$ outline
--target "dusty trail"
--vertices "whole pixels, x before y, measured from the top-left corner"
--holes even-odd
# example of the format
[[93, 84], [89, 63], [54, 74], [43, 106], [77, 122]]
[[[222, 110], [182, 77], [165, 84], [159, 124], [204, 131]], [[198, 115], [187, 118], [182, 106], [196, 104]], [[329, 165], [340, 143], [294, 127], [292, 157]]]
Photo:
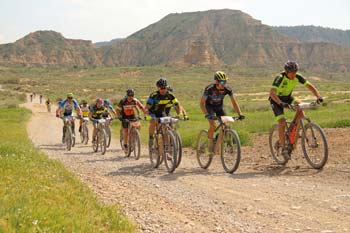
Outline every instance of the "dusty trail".
[[60, 142], [62, 122], [47, 112], [44, 104], [40, 105], [37, 100], [23, 105], [32, 110], [33, 115], [27, 127], [29, 135], [35, 145], [48, 154], [48, 156], [61, 162], [72, 171], [95, 192], [100, 199], [106, 203], [119, 203], [123, 208], [125, 214], [138, 224], [140, 232], [332, 232], [350, 232], [350, 154], [348, 147], [350, 129], [326, 129], [330, 147], [330, 161], [322, 172], [309, 168], [302, 156], [295, 156], [286, 167], [275, 166], [269, 154], [266, 135], [256, 136], [255, 147], [244, 147], [242, 153], [243, 159], [237, 173], [230, 175], [223, 172], [218, 156], [208, 171], [199, 168], [192, 149], [185, 149], [183, 162], [174, 174], [168, 175], [163, 165], [160, 169], [154, 170], [150, 167], [147, 153], [144, 149], [140, 160], [136, 161], [132, 158], [125, 158], [116, 140], [112, 140], [112, 145], [103, 156], [99, 153], [93, 153], [90, 142], [88, 146], [78, 144], [68, 153]]

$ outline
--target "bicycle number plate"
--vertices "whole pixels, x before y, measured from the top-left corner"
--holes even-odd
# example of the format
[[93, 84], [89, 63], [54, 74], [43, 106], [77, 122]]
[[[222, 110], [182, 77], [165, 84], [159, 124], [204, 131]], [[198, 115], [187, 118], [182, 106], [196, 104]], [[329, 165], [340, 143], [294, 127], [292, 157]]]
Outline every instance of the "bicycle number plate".
[[223, 123], [230, 123], [236, 121], [230, 116], [221, 116], [221, 119]]
[[88, 122], [89, 120], [89, 118], [88, 117], [84, 117], [83, 120]]
[[160, 118], [159, 119], [160, 123], [164, 124], [167, 123], [171, 123], [172, 122], [172, 118], [170, 117], [162, 117]]

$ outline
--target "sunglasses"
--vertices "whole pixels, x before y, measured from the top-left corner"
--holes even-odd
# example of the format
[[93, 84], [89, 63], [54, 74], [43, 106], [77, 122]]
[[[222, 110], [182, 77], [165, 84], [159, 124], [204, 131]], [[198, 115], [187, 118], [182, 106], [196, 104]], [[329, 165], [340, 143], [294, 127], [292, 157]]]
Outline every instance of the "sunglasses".
[[219, 84], [223, 85], [226, 84], [226, 81], [219, 81]]
[[167, 89], [167, 87], [161, 87], [158, 89], [163, 90]]
[[72, 97], [68, 97], [68, 99], [74, 99]]

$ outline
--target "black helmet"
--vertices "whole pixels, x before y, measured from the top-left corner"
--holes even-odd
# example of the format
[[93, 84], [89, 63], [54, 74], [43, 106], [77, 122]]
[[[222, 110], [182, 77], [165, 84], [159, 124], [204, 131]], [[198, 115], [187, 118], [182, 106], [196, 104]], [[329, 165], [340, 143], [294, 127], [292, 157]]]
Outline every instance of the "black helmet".
[[134, 89], [127, 89], [126, 93], [128, 97], [129, 96], [134, 96], [135, 92]]
[[160, 78], [156, 83], [156, 86], [159, 87], [167, 87], [168, 85], [166, 78], [162, 78], [164, 77]]
[[294, 61], [287, 61], [284, 65], [284, 69], [288, 72], [297, 72], [298, 70], [299, 65]]

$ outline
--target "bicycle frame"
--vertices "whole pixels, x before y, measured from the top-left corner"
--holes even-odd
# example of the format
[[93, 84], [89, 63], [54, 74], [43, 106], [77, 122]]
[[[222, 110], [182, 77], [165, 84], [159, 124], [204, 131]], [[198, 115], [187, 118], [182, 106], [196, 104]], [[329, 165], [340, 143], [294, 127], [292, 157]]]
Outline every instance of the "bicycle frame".
[[221, 129], [219, 133], [218, 132], [218, 137], [214, 144], [213, 152], [216, 154], [219, 152], [220, 147], [225, 131], [231, 129], [230, 124], [231, 123], [239, 119], [238, 117], [224, 116], [223, 115], [222, 117], [217, 119], [218, 123], [219, 121], [219, 125], [215, 128], [214, 133]]

